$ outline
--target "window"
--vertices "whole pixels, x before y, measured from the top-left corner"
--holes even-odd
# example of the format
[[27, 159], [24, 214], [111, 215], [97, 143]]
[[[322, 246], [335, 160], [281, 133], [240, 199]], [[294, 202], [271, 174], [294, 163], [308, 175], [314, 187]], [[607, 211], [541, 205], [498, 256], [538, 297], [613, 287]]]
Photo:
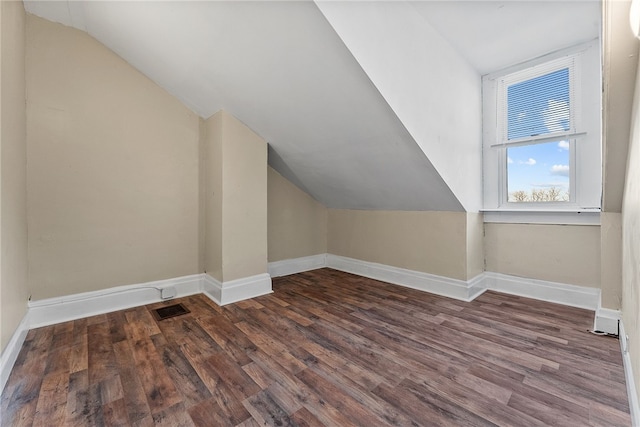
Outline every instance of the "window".
[[599, 44], [592, 42], [483, 77], [483, 149], [484, 205], [485, 211], [524, 211], [599, 212], [601, 204], [602, 171], [601, 158], [601, 89]]

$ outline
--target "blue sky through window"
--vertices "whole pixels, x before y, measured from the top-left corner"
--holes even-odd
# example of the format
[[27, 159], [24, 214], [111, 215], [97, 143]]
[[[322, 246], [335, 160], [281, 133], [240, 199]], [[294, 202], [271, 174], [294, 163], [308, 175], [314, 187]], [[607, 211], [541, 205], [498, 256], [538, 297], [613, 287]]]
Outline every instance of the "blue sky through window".
[[[507, 136], [509, 140], [567, 131], [571, 129], [570, 112], [569, 69], [565, 68], [508, 86], [507, 91]], [[507, 149], [507, 189], [510, 202], [525, 201], [538, 201], [569, 200], [570, 144], [564, 139], [559, 141], [511, 147]], [[553, 187], [559, 194], [554, 198], [544, 198]]]
[[[522, 201], [549, 201], [547, 200], [531, 200], [531, 194], [542, 190], [547, 191], [551, 188], [555, 188], [560, 191], [559, 200], [569, 199], [569, 176], [570, 172], [569, 165], [569, 141], [564, 141], [553, 142], [511, 147], [507, 149], [507, 172], [509, 202]], [[520, 191], [526, 193], [528, 199], [516, 200], [514, 193]]]

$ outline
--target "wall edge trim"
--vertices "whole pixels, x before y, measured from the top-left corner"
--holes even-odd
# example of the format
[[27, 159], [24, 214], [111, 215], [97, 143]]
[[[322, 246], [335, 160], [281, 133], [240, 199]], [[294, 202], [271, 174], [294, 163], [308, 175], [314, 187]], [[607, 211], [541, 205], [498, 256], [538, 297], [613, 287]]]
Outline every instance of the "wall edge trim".
[[[176, 298], [202, 293], [221, 306], [272, 293], [271, 274], [265, 273], [225, 282], [220, 282], [208, 274], [203, 273], [170, 279], [117, 287], [30, 302], [26, 313], [0, 357], [0, 389], [4, 388], [29, 329], [162, 301], [160, 290], [167, 287], [176, 286]], [[269, 264], [269, 271], [276, 275], [292, 274], [327, 267], [426, 292], [469, 302], [488, 290], [597, 311], [594, 325], [604, 322], [618, 322], [621, 313], [617, 310], [600, 308], [600, 289], [591, 288], [489, 272], [485, 272], [467, 281], [329, 254], [320, 254], [312, 256], [280, 261]], [[630, 360], [625, 360], [625, 371], [629, 385]], [[635, 419], [640, 423], [640, 410], [635, 401]], [[622, 339], [623, 327], [620, 321], [620, 333]], [[629, 358], [628, 353], [623, 353], [624, 357]]]
[[485, 272], [484, 277], [485, 287], [490, 290], [518, 296], [540, 300], [563, 305], [586, 309], [594, 311], [598, 308], [600, 300], [600, 289], [585, 287], [557, 282], [553, 282], [498, 273], [490, 272]]
[[0, 393], [2, 393], [17, 359], [30, 328], [29, 316], [29, 312], [27, 311], [11, 337], [4, 350], [0, 355]]
[[272, 287], [271, 277], [269, 273], [263, 273], [234, 280], [221, 282], [206, 273], [202, 275], [203, 279], [203, 293], [219, 305], [221, 306], [269, 294], [273, 292]]
[[202, 273], [202, 293], [217, 304], [221, 306], [222, 283], [207, 273]]
[[202, 293], [201, 274], [187, 276], [130, 285], [108, 288], [97, 291], [87, 292], [33, 301], [28, 304], [29, 308], [30, 328], [41, 327], [129, 308], [163, 301], [160, 293], [163, 288], [176, 287], [176, 298]]
[[320, 268], [326, 267], [326, 261], [327, 253], [313, 255], [271, 262], [268, 265], [268, 270], [271, 277], [278, 277], [314, 270]]
[[628, 345], [626, 342], [626, 334], [623, 321], [621, 319], [619, 324], [620, 332], [620, 337], [619, 342], [622, 355], [625, 376], [625, 380], [627, 387], [627, 391], [629, 402], [629, 406], [631, 418], [631, 425], [636, 426], [640, 425], [640, 404], [638, 400], [638, 395], [632, 368], [631, 357], [628, 351]]
[[599, 306], [595, 312], [594, 323], [594, 331], [603, 331], [612, 334], [619, 335], [619, 323], [621, 319], [621, 312], [617, 310], [603, 308]]
[[[488, 290], [596, 311], [596, 315], [600, 314], [601, 322], [605, 319], [618, 319], [616, 311], [600, 308], [600, 289], [491, 272], [484, 272], [467, 281], [356, 259], [327, 253], [323, 254], [274, 262], [269, 264], [270, 271], [274, 271], [274, 276], [296, 273], [326, 267], [383, 281], [394, 284], [465, 301], [472, 301], [483, 293]], [[302, 271], [305, 266], [309, 267]]]
[[464, 301], [471, 301], [485, 291], [481, 278], [476, 277], [470, 281], [466, 281], [390, 266], [331, 254], [327, 254], [326, 260], [327, 266], [334, 269], [375, 279], [398, 285], [431, 293]]

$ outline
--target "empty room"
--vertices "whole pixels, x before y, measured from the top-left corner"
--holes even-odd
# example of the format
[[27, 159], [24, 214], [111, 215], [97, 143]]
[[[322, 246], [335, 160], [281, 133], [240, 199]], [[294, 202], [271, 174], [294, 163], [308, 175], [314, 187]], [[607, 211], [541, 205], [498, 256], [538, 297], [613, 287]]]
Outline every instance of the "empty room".
[[355, 1], [1, 0], [0, 9], [0, 426], [640, 426], [640, 36], [640, 0], [495, 0]]

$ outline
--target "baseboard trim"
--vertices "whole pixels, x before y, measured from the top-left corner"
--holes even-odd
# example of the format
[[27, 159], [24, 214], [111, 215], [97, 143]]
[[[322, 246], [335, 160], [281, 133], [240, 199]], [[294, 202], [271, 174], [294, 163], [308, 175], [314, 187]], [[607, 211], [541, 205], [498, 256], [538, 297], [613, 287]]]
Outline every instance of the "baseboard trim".
[[620, 319], [619, 326], [620, 339], [619, 339], [621, 350], [625, 375], [625, 381], [627, 386], [627, 390], [631, 419], [631, 426], [640, 426], [640, 405], [638, 399], [637, 390], [634, 377], [630, 354], [628, 350], [628, 344], [626, 338], [626, 333], [623, 321]]
[[327, 266], [326, 260], [327, 254], [324, 253], [315, 255], [272, 262], [268, 263], [268, 270], [271, 277], [279, 277], [313, 270]]
[[269, 263], [270, 274], [275, 277], [327, 267], [419, 290], [465, 301], [472, 301], [487, 290], [505, 293], [570, 306], [596, 311], [593, 328], [611, 333], [617, 333], [617, 322], [620, 316], [619, 312], [600, 308], [600, 289], [547, 281], [491, 272], [485, 272], [468, 281], [459, 280], [441, 276], [330, 254], [317, 255]]
[[271, 275], [266, 273], [256, 275], [225, 282], [221, 282], [207, 274], [203, 274], [203, 291], [208, 297], [221, 306], [264, 295], [272, 293], [272, 288]]
[[606, 332], [610, 334], [619, 335], [619, 322], [621, 319], [621, 312], [618, 310], [607, 309], [600, 307], [598, 307], [595, 314], [594, 321], [594, 330]]
[[482, 273], [467, 282], [468, 286], [469, 293], [469, 297], [468, 302], [472, 301], [481, 295], [488, 290], [486, 286], [484, 273]]
[[29, 328], [36, 328], [68, 321], [162, 301], [161, 294], [162, 289], [173, 287], [177, 293], [174, 298], [197, 294], [202, 292], [201, 279], [201, 273], [182, 277], [130, 285], [120, 286], [107, 289], [33, 301], [29, 302]]
[[202, 288], [203, 294], [219, 305], [221, 305], [222, 283], [213, 277], [206, 273], [202, 274]]
[[29, 313], [27, 312], [19, 324], [1, 355], [0, 356], [0, 393], [2, 393], [15, 363], [21, 350], [23, 344], [30, 328], [29, 325]]
[[328, 254], [326, 258], [327, 267], [394, 284], [464, 301], [471, 301], [483, 292], [482, 279], [479, 275], [470, 281], [464, 281], [406, 269], [334, 255]]
[[162, 301], [161, 293], [163, 289], [172, 288], [174, 296], [165, 300], [203, 293], [219, 305], [224, 305], [267, 294], [272, 293], [271, 276], [267, 273], [221, 283], [207, 274], [198, 274], [138, 284], [121, 286], [95, 291], [33, 301], [29, 302], [27, 312], [16, 329], [0, 357], [0, 392], [3, 390], [16, 361], [29, 329], [41, 327], [129, 308], [150, 304]]
[[[326, 259], [326, 266], [335, 269], [399, 285], [465, 301], [472, 301], [487, 290], [495, 291], [544, 301], [597, 311], [600, 301], [600, 289], [579, 286], [490, 272], [485, 272], [468, 281], [459, 280], [411, 270], [339, 256], [327, 254]], [[603, 325], [608, 325], [606, 318], [613, 316], [612, 310], [601, 309]]]
[[600, 289], [584, 287], [555, 282], [541, 280], [508, 275], [499, 273], [484, 272], [484, 283], [486, 289], [509, 294], [570, 306], [591, 310], [595, 311], [598, 307], [600, 299]]
[[[202, 293], [221, 306], [272, 293], [271, 278], [326, 267], [460, 300], [471, 301], [487, 290], [527, 297], [596, 311], [594, 329], [617, 334], [620, 311], [600, 308], [600, 290], [578, 286], [489, 272], [485, 272], [468, 281], [459, 280], [411, 270], [329, 254], [322, 254], [270, 263], [269, 272], [222, 283], [206, 273], [113, 288], [29, 302], [27, 312], [0, 357], [0, 391], [4, 388], [27, 334], [30, 329], [162, 301], [161, 289], [173, 287], [176, 292], [175, 298]], [[629, 354], [624, 346], [622, 350], [633, 423], [640, 426], [640, 414]], [[620, 320], [620, 344], [625, 343], [623, 326]]]

